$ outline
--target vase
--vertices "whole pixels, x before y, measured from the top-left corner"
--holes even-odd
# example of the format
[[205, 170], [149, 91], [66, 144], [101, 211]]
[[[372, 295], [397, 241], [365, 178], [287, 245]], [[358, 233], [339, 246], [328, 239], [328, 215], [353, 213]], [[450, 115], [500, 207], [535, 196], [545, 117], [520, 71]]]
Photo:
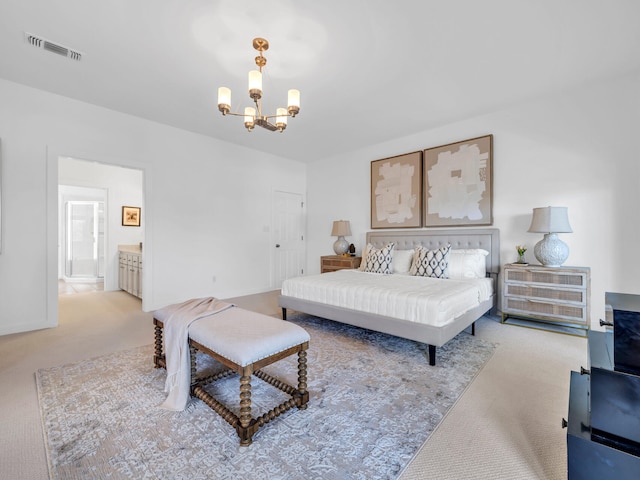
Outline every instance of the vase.
[[520, 264], [527, 263], [525, 259], [524, 253], [520, 254], [518, 254], [518, 259], [516, 263]]

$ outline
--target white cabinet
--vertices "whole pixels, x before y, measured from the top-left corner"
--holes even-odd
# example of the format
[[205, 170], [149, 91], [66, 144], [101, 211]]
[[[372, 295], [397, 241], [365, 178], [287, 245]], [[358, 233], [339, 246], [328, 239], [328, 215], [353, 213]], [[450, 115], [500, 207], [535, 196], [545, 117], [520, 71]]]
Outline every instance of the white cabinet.
[[540, 265], [520, 266], [512, 264], [504, 266], [504, 277], [502, 304], [502, 323], [517, 323], [524, 326], [538, 326], [561, 332], [585, 336], [590, 326], [590, 269], [586, 267], [545, 267]]
[[136, 247], [124, 249], [119, 249], [119, 288], [137, 297], [142, 298], [142, 254], [132, 250]]

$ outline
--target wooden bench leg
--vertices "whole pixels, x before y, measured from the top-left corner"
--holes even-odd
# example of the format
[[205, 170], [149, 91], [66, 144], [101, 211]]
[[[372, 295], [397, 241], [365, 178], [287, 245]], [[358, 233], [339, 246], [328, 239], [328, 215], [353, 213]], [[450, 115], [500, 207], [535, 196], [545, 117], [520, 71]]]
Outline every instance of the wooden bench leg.
[[307, 354], [306, 350], [300, 350], [298, 353], [298, 393], [300, 396], [300, 400], [298, 406], [299, 409], [303, 410], [307, 408], [307, 404], [309, 399], [309, 394], [307, 390]]
[[163, 329], [156, 323], [154, 323], [155, 348], [154, 355], [154, 364], [155, 368], [163, 367], [161, 360], [164, 360], [163, 349]]
[[252, 442], [252, 437], [255, 430], [252, 425], [251, 406], [251, 376], [253, 373], [252, 365], [243, 368], [243, 374], [240, 379], [240, 407], [239, 424], [237, 429], [240, 437], [240, 446], [249, 446]]

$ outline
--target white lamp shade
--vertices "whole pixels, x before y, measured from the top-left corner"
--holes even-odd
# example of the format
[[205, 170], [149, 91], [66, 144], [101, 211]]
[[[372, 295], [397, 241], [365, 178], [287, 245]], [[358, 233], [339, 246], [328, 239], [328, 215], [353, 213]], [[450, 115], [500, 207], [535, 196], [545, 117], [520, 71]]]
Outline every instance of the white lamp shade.
[[340, 220], [338, 221], [334, 221], [333, 224], [331, 236], [350, 236], [351, 234], [350, 225], [349, 221]]
[[553, 207], [548, 207], [534, 208], [531, 224], [528, 231], [538, 233], [571, 233], [572, 231], [568, 218], [567, 207]]
[[257, 70], [250, 70], [248, 76], [249, 92], [256, 91], [262, 93], [262, 73]]
[[294, 89], [290, 89], [288, 92], [288, 106], [295, 106], [299, 108], [300, 106], [300, 94], [299, 90]]
[[218, 90], [218, 105], [227, 105], [227, 106], [231, 105], [231, 90], [227, 87], [219, 87]]
[[249, 127], [254, 125], [255, 119], [256, 111], [254, 107], [245, 107], [244, 112], [244, 120], [245, 126]]
[[276, 120], [276, 125], [278, 126], [282, 125], [286, 126], [287, 122], [287, 115], [288, 117], [287, 110], [284, 108], [277, 108], [276, 115], [277, 113]]

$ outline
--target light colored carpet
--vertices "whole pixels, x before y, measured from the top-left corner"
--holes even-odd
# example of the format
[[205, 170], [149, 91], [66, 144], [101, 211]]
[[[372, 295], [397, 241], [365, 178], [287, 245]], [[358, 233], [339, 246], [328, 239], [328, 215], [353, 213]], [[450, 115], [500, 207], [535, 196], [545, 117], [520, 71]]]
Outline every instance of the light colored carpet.
[[[495, 318], [477, 321], [476, 336], [499, 344], [496, 352], [401, 475], [399, 480], [423, 480], [427, 478], [442, 480], [459, 480], [566, 479], [566, 431], [560, 428], [560, 419], [567, 416], [570, 371], [587, 365], [586, 341], [581, 338], [502, 324]], [[152, 343], [151, 314], [141, 312], [140, 300], [124, 292], [99, 292], [60, 296], [60, 324], [58, 328], [0, 336], [0, 478], [15, 480], [41, 480], [49, 478], [34, 373], [37, 369], [74, 362]], [[228, 299], [244, 308], [275, 316], [281, 315], [276, 301], [279, 291]]]
[[[310, 332], [311, 340], [308, 354], [310, 403], [305, 411], [292, 410], [280, 416], [257, 433], [251, 447], [239, 448], [237, 434], [228, 424], [198, 400], [186, 412], [167, 412], [156, 407], [162, 402], [165, 371], [152, 368], [152, 350], [149, 346], [87, 361], [38, 371], [38, 385], [53, 479], [111, 478], [227, 478], [292, 480], [301, 478], [344, 479], [395, 479], [493, 353], [495, 345], [463, 332], [439, 350], [439, 363], [434, 367], [428, 365], [426, 346], [402, 339], [299, 314], [289, 318]], [[252, 382], [253, 415], [259, 416], [287, 398], [282, 392], [255, 378]], [[239, 386], [236, 376], [215, 383], [207, 388], [238, 414]], [[295, 385], [297, 377], [297, 357], [292, 356], [264, 370]], [[201, 364], [221, 371], [220, 365], [201, 356]]]

